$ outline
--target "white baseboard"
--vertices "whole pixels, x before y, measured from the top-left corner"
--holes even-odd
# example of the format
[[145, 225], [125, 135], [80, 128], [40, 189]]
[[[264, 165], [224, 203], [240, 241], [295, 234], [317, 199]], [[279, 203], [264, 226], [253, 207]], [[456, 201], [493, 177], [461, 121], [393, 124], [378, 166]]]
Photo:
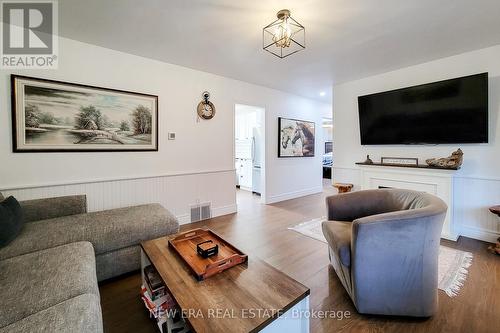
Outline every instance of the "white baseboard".
[[214, 208], [212, 211], [212, 217], [216, 217], [230, 214], [238, 212], [237, 211], [237, 205], [235, 204], [231, 204], [233, 205], [228, 205]]
[[[238, 212], [237, 211], [237, 206], [238, 205], [234, 204], [233, 205], [229, 205], [218, 207], [212, 209], [212, 218], [216, 217], [230, 214]], [[182, 214], [175, 217], [178, 219], [180, 225], [191, 223], [189, 214]]]
[[460, 229], [460, 235], [463, 236], [471, 238], [480, 240], [491, 243], [495, 243], [498, 237], [500, 237], [500, 234], [498, 233], [483, 229], [473, 228], [465, 226], [461, 226]]
[[456, 242], [458, 240], [459, 236], [458, 234], [452, 233], [442, 233], [441, 236], [442, 239], [445, 239]]
[[320, 185], [320, 187], [316, 187], [308, 189], [290, 192], [268, 197], [267, 196], [265, 204], [270, 204], [287, 200], [298, 198], [304, 196], [320, 193], [324, 190], [323, 189]]
[[181, 215], [177, 215], [176, 217], [180, 225], [182, 225], [190, 223], [190, 215], [188, 214], [183, 214]]

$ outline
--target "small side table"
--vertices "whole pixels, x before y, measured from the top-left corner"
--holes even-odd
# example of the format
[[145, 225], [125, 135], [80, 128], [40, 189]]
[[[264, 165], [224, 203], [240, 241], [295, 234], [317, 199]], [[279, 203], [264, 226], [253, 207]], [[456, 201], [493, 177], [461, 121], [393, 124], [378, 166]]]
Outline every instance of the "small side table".
[[351, 192], [352, 188], [353, 188], [353, 184], [345, 183], [334, 183], [333, 186], [334, 187], [338, 189], [338, 193], [344, 193]]
[[[490, 252], [495, 253], [498, 255], [500, 255], [500, 237], [499, 237], [495, 246], [489, 246], [488, 249]], [[489, 210], [494, 214], [495, 214], [500, 217], [500, 205], [498, 205], [496, 206], [490, 207]]]

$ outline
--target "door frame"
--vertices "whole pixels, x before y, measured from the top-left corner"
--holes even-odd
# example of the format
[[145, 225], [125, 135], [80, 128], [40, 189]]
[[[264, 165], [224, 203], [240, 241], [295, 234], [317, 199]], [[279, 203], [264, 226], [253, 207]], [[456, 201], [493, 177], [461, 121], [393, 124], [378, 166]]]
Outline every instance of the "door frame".
[[[235, 137], [236, 125], [235, 127], [236, 116], [235, 118], [237, 106], [245, 106], [254, 108], [259, 110], [258, 115], [260, 119], [261, 127], [262, 142], [261, 153], [261, 175], [260, 184], [261, 189], [260, 202], [262, 203], [266, 203], [267, 184], [266, 177], [266, 162], [267, 156], [266, 133], [266, 107], [261, 105], [255, 105], [255, 103], [249, 102], [233, 101], [232, 124], [232, 156], [233, 163], [236, 159], [235, 154]], [[234, 193], [236, 197], [236, 183], [234, 187]], [[235, 171], [236, 174], [236, 168]]]

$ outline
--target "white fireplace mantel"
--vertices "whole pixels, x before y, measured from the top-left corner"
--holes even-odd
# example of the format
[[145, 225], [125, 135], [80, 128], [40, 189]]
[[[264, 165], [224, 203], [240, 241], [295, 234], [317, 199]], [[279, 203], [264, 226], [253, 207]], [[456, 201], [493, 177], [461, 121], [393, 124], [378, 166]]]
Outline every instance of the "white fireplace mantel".
[[448, 210], [445, 219], [441, 237], [450, 240], [456, 241], [458, 236], [453, 214], [454, 210], [453, 188], [454, 184], [454, 177], [456, 170], [417, 168], [413, 168], [401, 167], [360, 165], [361, 175], [361, 189], [376, 189], [384, 187], [388, 187], [415, 190], [429, 193], [437, 196], [443, 200], [448, 206]]

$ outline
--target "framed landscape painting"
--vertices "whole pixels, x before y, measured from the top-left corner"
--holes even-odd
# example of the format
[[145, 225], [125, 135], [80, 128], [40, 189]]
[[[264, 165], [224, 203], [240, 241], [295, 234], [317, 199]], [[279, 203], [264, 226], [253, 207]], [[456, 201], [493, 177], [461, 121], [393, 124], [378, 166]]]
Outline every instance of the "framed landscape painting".
[[145, 151], [158, 151], [158, 96], [49, 80], [22, 76], [11, 75], [12, 95], [13, 147], [14, 152], [54, 152]]
[[284, 118], [279, 117], [278, 120], [279, 134], [278, 153], [278, 157], [315, 157], [315, 123], [301, 120]]

